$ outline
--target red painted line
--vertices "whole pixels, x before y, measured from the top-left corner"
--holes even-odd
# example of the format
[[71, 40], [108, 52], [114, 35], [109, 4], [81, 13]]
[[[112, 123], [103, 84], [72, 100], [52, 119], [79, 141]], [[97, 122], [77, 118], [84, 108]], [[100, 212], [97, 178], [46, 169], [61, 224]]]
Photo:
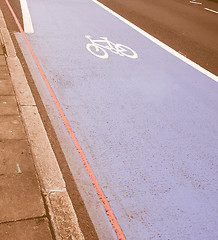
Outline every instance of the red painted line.
[[70, 136], [74, 143], [83, 163], [88, 174], [95, 189], [97, 193], [99, 198], [103, 205], [107, 215], [116, 233], [119, 240], [126, 240], [126, 239], [122, 230], [114, 214], [112, 209], [103, 192], [97, 180], [81, 147], [63, 111], [56, 97], [48, 80], [47, 79], [45, 74], [27, 38], [20, 24], [18, 19], [11, 6], [8, 0], [5, 0], [6, 3], [13, 16], [16, 23], [30, 51], [35, 62], [46, 85], [55, 104], [58, 111], [67, 130]]

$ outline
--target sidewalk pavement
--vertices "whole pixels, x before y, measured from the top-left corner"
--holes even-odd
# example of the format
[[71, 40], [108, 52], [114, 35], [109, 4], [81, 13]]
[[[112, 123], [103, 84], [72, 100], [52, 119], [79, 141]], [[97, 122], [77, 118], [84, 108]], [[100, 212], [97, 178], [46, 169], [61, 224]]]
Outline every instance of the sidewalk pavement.
[[5, 58], [2, 44], [1, 42], [0, 51], [0, 239], [5, 240], [20, 239], [18, 240], [41, 239], [52, 239], [52, 235], [48, 218], [46, 214], [44, 203], [41, 193], [28, 141], [21, 115], [18, 105]]
[[84, 239], [79, 227], [77, 218], [68, 194], [66, 190], [66, 186], [61, 173], [56, 159], [49, 142], [35, 103], [24, 74], [5, 23], [3, 15], [0, 9], [0, 240], [71, 240]]

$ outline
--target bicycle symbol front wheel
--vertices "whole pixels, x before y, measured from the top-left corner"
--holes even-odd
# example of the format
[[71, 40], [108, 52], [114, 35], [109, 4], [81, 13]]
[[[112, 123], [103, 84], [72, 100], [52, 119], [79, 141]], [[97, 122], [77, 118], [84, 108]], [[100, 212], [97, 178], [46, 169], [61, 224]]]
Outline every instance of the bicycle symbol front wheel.
[[93, 44], [89, 43], [91, 44], [87, 44], [86, 46], [87, 50], [95, 56], [100, 58], [107, 59], [109, 56], [107, 52], [102, 48], [97, 45]]
[[124, 56], [135, 59], [138, 58], [138, 55], [135, 51], [128, 47], [124, 45], [120, 44], [116, 44], [116, 49], [118, 49], [121, 56]]

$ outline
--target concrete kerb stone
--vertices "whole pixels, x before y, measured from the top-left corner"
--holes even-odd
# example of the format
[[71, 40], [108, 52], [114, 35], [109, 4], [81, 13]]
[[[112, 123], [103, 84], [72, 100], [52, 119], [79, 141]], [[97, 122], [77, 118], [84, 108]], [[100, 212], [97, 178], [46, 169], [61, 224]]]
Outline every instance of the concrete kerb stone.
[[8, 56], [7, 58], [7, 62], [9, 70], [11, 77], [12, 82], [14, 86], [17, 97], [18, 97], [19, 103], [22, 106], [35, 106], [36, 104], [33, 97], [24, 72], [20, 62], [18, 58], [16, 57], [12, 57]]
[[33, 155], [33, 157], [35, 160], [35, 164], [37, 171], [39, 175], [39, 179], [41, 183], [42, 189], [44, 193], [48, 193], [52, 191], [65, 191], [66, 187], [60, 169], [53, 151], [48, 138], [36, 106], [21, 106], [21, 110], [22, 114], [26, 127], [27, 132]]
[[46, 196], [46, 200], [47, 204], [49, 207], [50, 214], [52, 221], [56, 223], [54, 231], [56, 231], [60, 233], [60, 234], [57, 239], [58, 240], [63, 240], [61, 239], [68, 240], [84, 240], [84, 238], [80, 230], [77, 226], [78, 226], [78, 220], [70, 200], [68, 193], [65, 191], [54, 191], [56, 192], [51, 192]]
[[[7, 55], [7, 56], [12, 57], [16, 57], [16, 52], [11, 38], [10, 35], [9, 31], [7, 30], [8, 29], [3, 27], [1, 28], [2, 42], [6, 49]], [[1, 18], [0, 20], [2, 21], [3, 19]], [[0, 24], [3, 25], [5, 24]]]
[[57, 240], [84, 240], [84, 237], [80, 229], [75, 211], [68, 194], [66, 190], [66, 186], [61, 172], [44, 127], [26, 78], [20, 62], [16, 55], [16, 52], [11, 38], [5, 23], [1, 9], [0, 11], [0, 41], [4, 44], [7, 54], [6, 59], [17, 99], [25, 126], [33, 157], [34, 162], [41, 187], [41, 189], [45, 199], [53, 228]]
[[0, 12], [0, 28], [6, 28], [6, 24], [4, 20], [4, 17], [2, 12]]

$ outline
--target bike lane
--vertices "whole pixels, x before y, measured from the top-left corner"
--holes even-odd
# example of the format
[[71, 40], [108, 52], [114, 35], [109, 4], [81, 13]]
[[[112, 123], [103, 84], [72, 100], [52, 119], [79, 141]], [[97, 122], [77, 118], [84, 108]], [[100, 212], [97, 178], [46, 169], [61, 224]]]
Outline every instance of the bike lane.
[[[158, 46], [112, 15], [91, 1], [44, 1], [28, 0], [35, 33], [27, 36], [62, 107], [67, 118], [121, 226], [127, 239], [158, 239], [178, 239], [195, 237], [201, 239], [212, 239], [217, 235], [216, 228], [217, 221], [215, 163], [218, 154], [216, 145], [218, 116], [217, 111], [217, 83]], [[87, 51], [86, 45], [90, 43], [85, 35], [90, 35], [92, 39], [99, 39], [106, 36], [111, 42], [123, 44], [134, 50], [138, 55], [137, 60], [115, 54], [107, 50], [109, 57], [105, 59], [98, 58]], [[92, 204], [96, 197], [87, 191], [87, 177], [83, 169], [75, 169], [75, 153], [68, 148], [73, 148], [73, 144], [68, 138], [68, 143], [64, 142], [67, 157], [73, 174], [76, 179], [88, 208]], [[47, 93], [39, 79], [37, 84], [54, 125], [59, 127], [58, 136], [60, 140], [66, 132], [57, 121], [56, 113], [49, 104]], [[111, 239], [102, 233], [102, 223], [98, 215], [99, 202], [89, 213], [102, 239]], [[24, 49], [19, 33], [16, 38]]]

